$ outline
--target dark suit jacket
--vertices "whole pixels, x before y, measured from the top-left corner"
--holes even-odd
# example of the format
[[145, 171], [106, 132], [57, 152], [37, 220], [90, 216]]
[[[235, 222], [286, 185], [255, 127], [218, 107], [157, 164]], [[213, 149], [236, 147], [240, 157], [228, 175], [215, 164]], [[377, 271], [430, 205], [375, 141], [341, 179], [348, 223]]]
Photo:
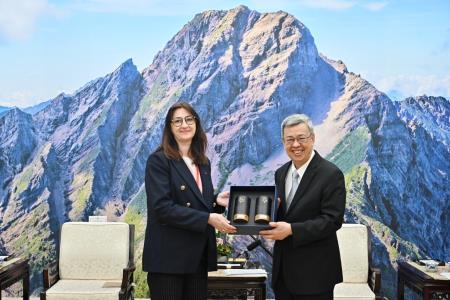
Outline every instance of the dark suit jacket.
[[216, 204], [211, 177], [210, 164], [200, 166], [200, 171], [203, 188], [203, 194], [199, 189], [192, 174], [183, 160], [172, 160], [167, 158], [162, 151], [157, 151], [149, 156], [146, 167], [145, 182], [148, 214], [143, 253], [143, 270], [147, 272], [180, 274], [196, 272], [202, 258], [207, 252], [208, 270], [216, 270], [217, 259], [215, 233], [213, 227], [208, 224], [208, 219], [211, 212], [223, 212], [225, 208]]
[[276, 171], [275, 176], [276, 185], [281, 201], [276, 220], [291, 223], [293, 234], [283, 240], [275, 242], [274, 249], [272, 283], [274, 287], [278, 279], [282, 278], [291, 293], [300, 295], [319, 294], [332, 290], [336, 283], [342, 282], [342, 273], [339, 249], [336, 232], [342, 225], [345, 206], [346, 193], [343, 173], [333, 164], [324, 159], [316, 152], [301, 180], [299, 187], [287, 212], [286, 209], [286, 201], [285, 180], [291, 161], [285, 164]]

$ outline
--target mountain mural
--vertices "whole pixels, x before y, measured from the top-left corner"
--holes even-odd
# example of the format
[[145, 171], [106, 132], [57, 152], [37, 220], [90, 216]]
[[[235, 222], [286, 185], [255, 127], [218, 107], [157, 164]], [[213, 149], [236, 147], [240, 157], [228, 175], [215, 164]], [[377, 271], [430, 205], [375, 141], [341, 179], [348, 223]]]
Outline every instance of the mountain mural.
[[[33, 106], [27, 107], [20, 110], [33, 115], [43, 109], [50, 104], [51, 100], [49, 100], [44, 102], [43, 102]], [[6, 114], [9, 110], [13, 109], [13, 107], [10, 107], [0, 106], [0, 117], [1, 117]]]
[[11, 109], [8, 107], [0, 106], [0, 117], [1, 117], [6, 114], [7, 111]]
[[[208, 154], [213, 164], [213, 179], [218, 190], [228, 189], [230, 185], [273, 185], [273, 172], [287, 160], [281, 144], [280, 123], [290, 113], [306, 113], [312, 117], [316, 133], [316, 149], [344, 171], [348, 194], [345, 221], [370, 225], [373, 243], [372, 261], [382, 269], [382, 288], [387, 297], [394, 299], [396, 280], [396, 261], [403, 258], [430, 257], [450, 261], [449, 233], [450, 100], [440, 97], [421, 96], [394, 102], [361, 77], [347, 70], [343, 62], [330, 59], [318, 52], [311, 34], [304, 24], [285, 12], [261, 13], [240, 6], [227, 11], [207, 11], [197, 15], [177, 33], [155, 57], [151, 65], [139, 72], [131, 60], [126, 61], [112, 73], [89, 82], [71, 95], [61, 94], [31, 115], [16, 108], [8, 110], [0, 119], [0, 251], [28, 255], [32, 265], [32, 287], [36, 292], [41, 284], [41, 269], [56, 257], [58, 230], [63, 221], [87, 219], [89, 215], [107, 215], [110, 220], [123, 220], [136, 225], [136, 263], [140, 271], [146, 215], [146, 201], [143, 187], [145, 163], [148, 155], [159, 145], [164, 118], [169, 107], [178, 100], [186, 100], [198, 111], [209, 140]], [[147, 288], [144, 273], [137, 271], [137, 296], [144, 296]], [[252, 240], [243, 235], [229, 238], [238, 251]], [[251, 254], [270, 269], [271, 261], [262, 250]]]

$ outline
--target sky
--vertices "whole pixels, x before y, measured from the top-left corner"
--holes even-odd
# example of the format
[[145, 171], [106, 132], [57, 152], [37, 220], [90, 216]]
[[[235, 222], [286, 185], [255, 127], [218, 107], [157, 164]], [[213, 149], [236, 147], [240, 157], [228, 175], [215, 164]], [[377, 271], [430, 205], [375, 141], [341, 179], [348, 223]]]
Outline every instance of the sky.
[[139, 71], [151, 64], [155, 55], [195, 14], [212, 9], [230, 9], [239, 5], [244, 5], [259, 12], [287, 11], [308, 27], [312, 34], [319, 52], [334, 60], [342, 60], [350, 71], [357, 73], [396, 100], [409, 96], [428, 95], [450, 97], [450, 1], [444, 0], [258, 0], [245, 1], [221, 0], [0, 0], [0, 106], [28, 107], [53, 98], [62, 92], [70, 94], [92, 80], [112, 72], [127, 59], [132, 58]]

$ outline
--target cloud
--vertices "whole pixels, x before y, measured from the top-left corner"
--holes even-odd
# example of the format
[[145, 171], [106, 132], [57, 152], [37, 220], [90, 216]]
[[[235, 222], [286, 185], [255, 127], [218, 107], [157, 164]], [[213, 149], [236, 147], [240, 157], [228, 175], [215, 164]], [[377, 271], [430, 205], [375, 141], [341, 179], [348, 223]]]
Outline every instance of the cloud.
[[319, 8], [331, 10], [343, 10], [351, 8], [357, 5], [357, 1], [347, 0], [298, 0], [299, 4], [309, 7], [315, 8]]
[[29, 91], [15, 91], [8, 94], [4, 93], [0, 93], [0, 106], [6, 106], [11, 107], [15, 106], [20, 107], [26, 107], [34, 105], [37, 101], [30, 100], [34, 97], [32, 97], [32, 93]]
[[145, 12], [151, 11], [157, 1], [149, 0], [130, 0], [126, 1], [114, 0], [79, 0], [74, 2], [69, 6], [73, 9], [77, 10], [94, 12], [107, 13], [114, 13], [118, 12], [125, 13], [141, 13], [145, 14]]
[[380, 2], [372, 2], [362, 5], [366, 8], [371, 11], [379, 11], [386, 7], [388, 4], [388, 2], [387, 1], [384, 1]]
[[435, 75], [398, 75], [396, 76], [391, 76], [373, 80], [372, 83], [380, 90], [388, 94], [400, 94], [404, 97], [425, 95], [434, 96], [443, 96], [450, 99], [450, 75], [439, 76]]
[[371, 11], [380, 11], [388, 5], [388, 1], [377, 1], [355, 0], [297, 0], [299, 4], [307, 7], [323, 9], [332, 10], [347, 10], [356, 7], [362, 7]]
[[434, 57], [435, 59], [438, 58], [443, 61], [448, 61], [448, 56], [450, 53], [450, 29], [448, 29], [444, 32], [439, 34], [439, 39], [440, 39], [430, 52], [430, 55]]
[[[126, 1], [120, 0], [77, 0], [70, 3], [70, 9], [100, 13], [123, 13], [135, 15], [155, 15], [159, 16], [176, 15], [183, 15], [196, 13], [210, 9], [229, 9], [234, 1], [212, 0], [205, 1], [197, 0], [173, 0], [169, 1], [153, 0], [130, 0]], [[277, 10], [283, 6], [293, 7], [298, 5], [311, 8], [338, 11], [347, 10], [356, 7], [362, 7], [371, 11], [378, 11], [384, 8], [388, 3], [388, 1], [353, 0], [278, 0], [275, 5], [273, 1], [265, 0], [248, 0], [240, 2], [251, 9], [257, 9], [263, 12]]]
[[441, 50], [445, 52], [449, 52], [450, 50], [450, 30], [447, 30], [444, 38], [444, 42], [442, 44]]
[[226, 8], [230, 5], [225, 1], [215, 0], [204, 1], [194, 0], [173, 0], [169, 1], [153, 0], [129, 0], [125, 1], [121, 0], [79, 0], [71, 2], [68, 7], [72, 10], [95, 12], [96, 13], [114, 13], [134, 15], [163, 16], [167, 16], [192, 14], [209, 9], [217, 9]]
[[8, 40], [25, 40], [34, 32], [36, 24], [40, 18], [41, 18], [45, 15], [57, 15], [61, 12], [48, 3], [47, 0], [0, 0], [0, 38]]

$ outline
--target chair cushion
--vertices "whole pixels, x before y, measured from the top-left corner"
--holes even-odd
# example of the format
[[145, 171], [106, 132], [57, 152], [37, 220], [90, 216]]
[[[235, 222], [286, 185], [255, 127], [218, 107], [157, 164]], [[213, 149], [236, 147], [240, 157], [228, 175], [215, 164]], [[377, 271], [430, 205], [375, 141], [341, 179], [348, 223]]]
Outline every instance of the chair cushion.
[[337, 232], [339, 246], [342, 265], [343, 277], [343, 282], [348, 283], [367, 283], [368, 279], [368, 233], [366, 225], [356, 224], [344, 224]]
[[369, 287], [367, 283], [340, 283], [335, 286], [334, 291], [334, 299], [339, 300], [375, 300], [375, 295]]
[[129, 259], [129, 225], [125, 223], [117, 223], [113, 222], [103, 223], [73, 222], [63, 224], [61, 232], [59, 268], [59, 274], [61, 279], [92, 279], [115, 280], [121, 280], [123, 273], [123, 268], [127, 267]]
[[103, 287], [106, 281], [102, 280], [59, 280], [56, 284], [46, 291], [46, 299], [49, 300], [111, 300], [117, 300], [119, 296], [120, 287], [120, 282], [116, 283], [119, 287]]

